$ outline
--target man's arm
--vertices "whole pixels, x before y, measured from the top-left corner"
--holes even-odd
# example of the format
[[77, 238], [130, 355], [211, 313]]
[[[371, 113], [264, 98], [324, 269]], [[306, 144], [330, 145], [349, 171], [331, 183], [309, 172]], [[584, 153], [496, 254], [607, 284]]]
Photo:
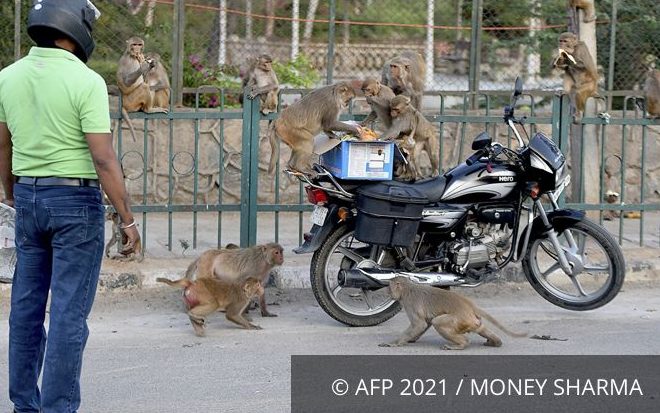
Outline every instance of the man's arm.
[[134, 248], [140, 249], [140, 237], [134, 222], [134, 217], [131, 211], [129, 197], [124, 184], [123, 174], [112, 145], [112, 135], [109, 133], [86, 133], [85, 135], [96, 170], [104, 192], [106, 193], [111, 203], [115, 208], [121, 219], [122, 225], [120, 226], [127, 236], [128, 240], [127, 249], [122, 252], [126, 254], [132, 252]]
[[5, 198], [3, 202], [13, 207], [13, 188], [14, 178], [12, 172], [12, 147], [11, 134], [6, 123], [4, 122], [0, 122], [0, 180], [4, 189]]

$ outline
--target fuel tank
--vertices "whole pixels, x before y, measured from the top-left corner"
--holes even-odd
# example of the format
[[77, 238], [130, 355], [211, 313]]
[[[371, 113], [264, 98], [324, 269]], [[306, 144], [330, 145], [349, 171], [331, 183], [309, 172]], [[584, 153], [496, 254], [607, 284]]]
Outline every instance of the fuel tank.
[[463, 203], [477, 203], [505, 199], [511, 195], [518, 184], [518, 176], [513, 166], [508, 164], [492, 162], [490, 164], [484, 159], [469, 165], [462, 163], [445, 173], [446, 186], [440, 202]]

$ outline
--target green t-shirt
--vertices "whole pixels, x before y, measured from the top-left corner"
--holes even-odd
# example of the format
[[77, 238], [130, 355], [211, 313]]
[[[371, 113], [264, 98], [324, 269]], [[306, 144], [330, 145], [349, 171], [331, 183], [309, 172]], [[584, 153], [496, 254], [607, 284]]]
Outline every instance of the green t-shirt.
[[84, 133], [110, 133], [110, 123], [108, 97], [105, 83], [101, 76], [89, 68], [73, 54], [63, 49], [33, 47], [27, 56], [0, 71], [0, 122], [5, 122], [12, 136], [12, 171], [15, 176], [50, 176], [84, 178], [97, 178], [88, 145]]

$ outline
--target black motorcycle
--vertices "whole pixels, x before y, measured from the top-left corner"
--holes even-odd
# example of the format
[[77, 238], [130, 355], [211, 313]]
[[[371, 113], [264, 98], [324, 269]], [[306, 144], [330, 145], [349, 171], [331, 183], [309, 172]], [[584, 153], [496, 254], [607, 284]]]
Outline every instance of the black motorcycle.
[[383, 289], [394, 276], [405, 276], [416, 282], [439, 287], [448, 286], [474, 287], [496, 279], [505, 265], [520, 261], [527, 280], [540, 295], [555, 305], [572, 310], [590, 310], [604, 305], [613, 299], [621, 288], [625, 274], [624, 258], [620, 247], [606, 230], [585, 218], [584, 212], [559, 208], [558, 198], [570, 181], [564, 156], [555, 143], [542, 133], [537, 133], [525, 144], [515, 125], [520, 125], [524, 132], [524, 118], [514, 117], [514, 107], [522, 91], [522, 82], [517, 78], [510, 105], [504, 109], [504, 120], [518, 140], [518, 148], [511, 149], [493, 141], [486, 131], [473, 140], [472, 149], [476, 152], [464, 162], [440, 176], [412, 183], [393, 181], [350, 181], [338, 179], [321, 165], [314, 165], [317, 174], [314, 178], [291, 171], [286, 172], [305, 182], [308, 199], [315, 206], [312, 215], [313, 226], [296, 253], [313, 253], [310, 271], [313, 292], [321, 307], [334, 319], [351, 326], [370, 326], [379, 324], [394, 316], [401, 308]]

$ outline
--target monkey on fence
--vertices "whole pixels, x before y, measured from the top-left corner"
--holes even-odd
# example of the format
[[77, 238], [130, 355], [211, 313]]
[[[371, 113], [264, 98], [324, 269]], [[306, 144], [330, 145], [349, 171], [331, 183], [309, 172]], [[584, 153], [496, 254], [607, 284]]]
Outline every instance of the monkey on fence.
[[420, 167], [421, 154], [422, 150], [426, 151], [429, 157], [431, 165], [431, 175], [436, 175], [439, 171], [439, 142], [437, 132], [431, 123], [425, 118], [423, 114], [413, 107], [410, 98], [399, 94], [390, 101], [390, 114], [392, 118], [392, 126], [380, 136], [380, 140], [396, 140], [403, 151], [408, 155], [407, 159], [411, 173], [413, 178], [419, 178], [424, 177]]
[[249, 71], [243, 79], [243, 92], [238, 99], [243, 103], [243, 93], [247, 90], [249, 99], [254, 99], [258, 96], [260, 99], [260, 110], [262, 114], [267, 115], [267, 114], [277, 112], [278, 102], [279, 84], [277, 76], [272, 67], [272, 59], [268, 54], [263, 54], [258, 57], [251, 66]]
[[183, 300], [188, 310], [188, 315], [196, 335], [201, 336], [205, 334], [204, 328], [207, 316], [219, 310], [225, 310], [225, 315], [227, 319], [247, 329], [261, 329], [261, 327], [250, 323], [243, 314], [252, 297], [263, 294], [263, 287], [258, 279], [250, 277], [239, 282], [231, 282], [210, 278], [202, 278], [192, 281], [185, 278], [174, 281], [160, 277], [155, 280], [167, 284], [173, 287], [184, 287]]
[[[264, 285], [267, 281], [273, 268], [282, 265], [284, 260], [282, 247], [274, 242], [247, 248], [230, 248], [206, 251], [194, 262], [190, 265], [186, 273], [185, 279], [191, 279], [193, 271], [197, 270], [197, 279], [208, 278], [214, 278], [230, 282], [242, 282], [251, 276], [257, 279]], [[268, 311], [263, 289], [259, 295], [260, 312], [263, 317], [275, 317], [276, 315]]]
[[410, 325], [399, 338], [389, 343], [379, 344], [383, 347], [401, 346], [416, 342], [431, 326], [450, 343], [442, 347], [447, 350], [462, 350], [470, 343], [464, 333], [474, 332], [487, 339], [484, 345], [498, 347], [502, 345], [501, 339], [485, 326], [482, 322], [483, 317], [508, 335], [515, 337], [525, 337], [525, 334], [511, 332], [503, 326], [493, 317], [475, 305], [468, 299], [453, 292], [425, 285], [419, 285], [404, 277], [399, 276], [391, 279], [388, 289], [392, 298], [400, 302], [410, 321]]
[[582, 9], [584, 12], [583, 22], [587, 23], [596, 20], [596, 16], [594, 4], [594, 0], [569, 0], [569, 6], [578, 9]]
[[412, 104], [416, 109], [421, 110], [422, 100], [424, 90], [425, 72], [425, 65], [422, 56], [416, 52], [408, 51], [386, 62], [382, 70], [382, 75], [381, 84], [389, 86], [396, 95], [402, 94], [410, 97]]
[[577, 111], [575, 116], [580, 116], [584, 111], [587, 99], [598, 96], [598, 74], [595, 62], [584, 42], [578, 40], [575, 34], [568, 32], [564, 32], [559, 36], [557, 55], [553, 62], [553, 67], [563, 71], [563, 88], [565, 93], [569, 94], [572, 103]]
[[355, 96], [355, 92], [348, 82], [340, 82], [333, 85], [322, 87], [314, 90], [282, 111], [280, 117], [273, 122], [269, 128], [268, 136], [272, 151], [269, 166], [269, 174], [274, 174], [278, 157], [277, 142], [278, 138], [291, 148], [291, 156], [287, 164], [290, 169], [309, 174], [314, 175], [312, 167], [313, 157], [314, 136], [322, 131], [332, 137], [336, 137], [333, 131], [342, 131], [351, 133], [357, 136], [360, 135], [361, 128], [338, 121], [338, 118], [342, 109], [346, 108]]
[[145, 54], [145, 60], [151, 65], [153, 64], [152, 69], [147, 72], [145, 79], [153, 95], [153, 107], [162, 108], [168, 108], [170, 103], [170, 83], [168, 74], [163, 64], [162, 63], [160, 54], [153, 52], [149, 52]]
[[644, 86], [645, 108], [650, 118], [660, 118], [660, 70], [656, 69], [651, 65], [647, 71]]
[[128, 116], [128, 112], [143, 111], [146, 113], [168, 112], [166, 108], [154, 106], [154, 93], [151, 89], [147, 80], [149, 71], [155, 67], [157, 63], [155, 60], [147, 60], [143, 54], [144, 42], [141, 38], [135, 36], [130, 38], [126, 42], [126, 48], [118, 63], [118, 68], [116, 74], [118, 86], [122, 95], [122, 114], [125, 120], [128, 124], [134, 141], [136, 141], [135, 132]]
[[365, 119], [361, 122], [361, 126], [366, 126], [377, 119], [382, 124], [386, 130], [392, 126], [392, 119], [390, 113], [390, 101], [395, 95], [391, 88], [383, 84], [374, 78], [367, 78], [363, 83], [361, 88], [366, 98], [366, 102], [370, 105], [371, 111]]

